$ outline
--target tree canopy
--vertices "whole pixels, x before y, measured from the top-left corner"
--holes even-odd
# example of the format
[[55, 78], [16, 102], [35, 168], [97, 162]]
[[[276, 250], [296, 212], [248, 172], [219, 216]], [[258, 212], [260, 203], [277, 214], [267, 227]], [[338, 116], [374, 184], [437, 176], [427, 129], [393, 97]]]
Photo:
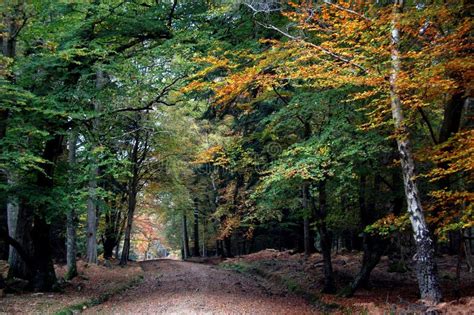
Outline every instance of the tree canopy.
[[[0, 182], [2, 257], [10, 262], [9, 277], [26, 279], [33, 290], [52, 290], [57, 284], [53, 262], [67, 261], [70, 279], [77, 274], [76, 257], [95, 263], [117, 257], [124, 266], [129, 260], [174, 253], [187, 257], [216, 255], [231, 257], [270, 248], [323, 253], [324, 292], [351, 295], [369, 280], [370, 273], [383, 255], [404, 263], [407, 257], [397, 257], [401, 245], [415, 255], [421, 299], [439, 303], [441, 296], [435, 254], [455, 252], [470, 261], [471, 230], [474, 226], [472, 96], [472, 6], [466, 1], [148, 1], [6, 1], [0, 4], [3, 53], [0, 59]], [[361, 272], [342, 289], [336, 286], [331, 260], [335, 246], [364, 252]], [[407, 245], [396, 241], [402, 235], [410, 239]]]

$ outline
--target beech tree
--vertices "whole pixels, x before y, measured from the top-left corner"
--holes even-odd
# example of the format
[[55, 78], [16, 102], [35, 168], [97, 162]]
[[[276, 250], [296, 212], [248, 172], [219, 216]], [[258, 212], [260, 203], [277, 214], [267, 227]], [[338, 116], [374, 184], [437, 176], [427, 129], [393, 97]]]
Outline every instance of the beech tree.
[[[303, 265], [320, 255], [322, 263], [312, 267], [325, 278], [320, 287], [324, 293], [351, 296], [361, 287], [370, 288], [370, 274], [386, 254], [390, 264], [414, 265], [421, 299], [430, 305], [442, 300], [436, 258], [447, 252], [458, 255], [458, 279], [463, 258], [472, 267], [471, 244], [474, 221], [472, 173], [473, 169], [472, 82], [471, 5], [464, 1], [245, 1], [241, 3], [210, 1], [125, 1], [58, 3], [37, 0], [28, 2], [7, 1], [2, 4], [0, 78], [0, 255], [10, 260], [9, 277], [27, 280], [29, 290], [49, 291], [58, 287], [54, 264], [67, 262], [67, 282], [78, 274], [78, 260], [110, 266], [169, 252], [181, 255], [183, 259], [204, 260], [206, 256], [234, 257], [269, 248], [299, 254]], [[360, 270], [347, 282], [333, 262], [341, 247], [362, 252]]]
[[[286, 99], [288, 93], [282, 95], [277, 90], [290, 88], [293, 81], [315, 89], [316, 94], [327, 89], [336, 89], [351, 85], [360, 88], [352, 93], [351, 99], [364, 101], [367, 115], [367, 122], [359, 124], [361, 128], [368, 130], [376, 128], [392, 134], [392, 139], [396, 139], [403, 173], [406, 202], [418, 253], [415, 257], [418, 265], [418, 277], [421, 297], [430, 302], [437, 302], [441, 299], [436, 272], [433, 242], [426, 219], [434, 212], [427, 213], [423, 211], [419, 190], [415, 181], [416, 176], [410, 139], [412, 135], [414, 122], [420, 119], [433, 139], [433, 126], [425, 110], [430, 109], [428, 104], [438, 104], [443, 95], [459, 94], [462, 89], [452, 90], [453, 84], [464, 87], [463, 83], [455, 84], [451, 73], [438, 67], [437, 63], [441, 60], [448, 69], [455, 68], [464, 74], [467, 69], [461, 70], [466, 51], [464, 44], [465, 32], [468, 22], [462, 18], [454, 22], [453, 16], [462, 17], [466, 7], [462, 4], [451, 3], [424, 5], [406, 4], [402, 2], [365, 4], [328, 1], [317, 3], [309, 2], [293, 3], [270, 10], [257, 8], [253, 2], [246, 5], [266, 38], [260, 41], [267, 47], [259, 53], [243, 50], [217, 57], [211, 53], [198, 60], [207, 66], [195, 76], [196, 80], [187, 87], [188, 91], [211, 91], [215, 103], [225, 110], [232, 108], [236, 103], [242, 109], [249, 111], [263, 101], [276, 97]], [[443, 18], [432, 23], [433, 12], [444, 13]], [[440, 31], [440, 25], [451, 25], [457, 25], [449, 28], [448, 34]], [[449, 47], [455, 47], [459, 53], [455, 56], [448, 55]], [[281, 12], [287, 20], [271, 18]], [[226, 78], [212, 81], [212, 77], [220, 74]], [[429, 84], [421, 83], [428, 77]], [[391, 111], [392, 121], [387, 117]], [[427, 144], [420, 142], [417, 147]]]
[[[8, 107], [12, 110], [5, 112], [6, 135], [10, 132], [10, 147], [2, 146], [2, 160], [6, 161], [17, 151], [21, 132], [31, 133], [36, 131], [36, 139], [30, 137], [28, 139], [38, 141], [26, 152], [31, 152], [28, 159], [20, 159], [21, 164], [5, 168], [14, 170], [23, 181], [23, 171], [31, 170], [33, 175], [24, 177], [23, 190], [33, 188], [33, 193], [25, 191], [23, 195], [19, 194], [19, 203], [26, 212], [17, 222], [15, 233], [22, 236], [20, 244], [26, 252], [30, 253], [32, 259], [21, 259], [30, 262], [23, 272], [17, 272], [16, 276], [29, 280], [33, 287], [43, 290], [51, 289], [56, 282], [51, 257], [48, 216], [55, 212], [54, 194], [59, 192], [55, 184], [55, 169], [63, 150], [64, 134], [71, 125], [80, 125], [83, 118], [81, 104], [88, 97], [82, 98], [75, 93], [78, 86], [85, 87], [84, 77], [92, 73], [94, 65], [100, 60], [109, 58], [118, 53], [123, 53], [146, 40], [169, 38], [168, 21], [169, 7], [152, 7], [148, 9], [130, 4], [130, 10], [120, 11], [125, 16], [136, 10], [142, 10], [145, 15], [153, 16], [154, 21], [159, 15], [165, 22], [145, 25], [124, 36], [115, 36], [107, 33], [106, 28], [114, 23], [116, 16], [108, 13], [118, 13], [119, 7], [111, 5], [101, 12], [96, 11], [96, 4], [77, 4], [85, 10], [71, 10], [75, 5], [52, 6], [40, 2], [29, 5], [24, 4], [25, 11], [17, 13], [23, 22], [17, 27], [25, 27], [25, 38], [30, 40], [23, 44], [22, 55], [18, 57], [18, 64], [24, 76], [16, 78], [19, 86], [29, 93], [42, 96], [27, 102], [19, 102], [20, 98], [16, 95]], [[91, 45], [95, 42], [103, 41], [107, 38], [111, 39], [106, 45], [112, 48], [103, 54], [98, 54]], [[35, 33], [28, 34], [36, 27], [46, 32], [41, 40], [35, 42]], [[73, 27], [66, 29], [67, 21], [75, 21], [80, 16], [85, 19], [85, 23], [79, 24], [72, 23]], [[43, 14], [47, 12], [64, 17], [61, 21], [47, 18]], [[16, 129], [17, 121], [25, 120], [31, 128]], [[28, 114], [28, 107], [34, 104], [37, 109], [34, 115]], [[43, 127], [43, 121], [48, 121], [47, 128]], [[57, 32], [48, 32], [55, 27]], [[62, 104], [58, 108], [51, 104]], [[96, 29], [100, 22], [103, 27]], [[12, 273], [17, 268], [10, 268]], [[125, 29], [131, 25], [123, 25]]]

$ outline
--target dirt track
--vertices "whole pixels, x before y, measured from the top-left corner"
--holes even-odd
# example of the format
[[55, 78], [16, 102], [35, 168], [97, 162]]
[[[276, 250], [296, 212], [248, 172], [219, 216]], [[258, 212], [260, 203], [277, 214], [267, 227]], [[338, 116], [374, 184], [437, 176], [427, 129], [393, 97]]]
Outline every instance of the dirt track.
[[113, 297], [107, 302], [96, 307], [86, 310], [86, 314], [108, 314], [112, 313], [127, 314], [314, 314], [318, 312], [301, 298], [289, 295], [281, 288], [276, 288], [264, 280], [245, 276], [209, 265], [171, 260], [158, 260], [141, 263], [145, 273], [145, 279], [140, 285], [120, 295]]

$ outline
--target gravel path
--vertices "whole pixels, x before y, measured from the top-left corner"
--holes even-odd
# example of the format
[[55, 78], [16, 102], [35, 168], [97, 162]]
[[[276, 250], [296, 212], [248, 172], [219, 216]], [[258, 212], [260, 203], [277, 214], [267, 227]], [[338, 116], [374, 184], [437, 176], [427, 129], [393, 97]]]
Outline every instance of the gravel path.
[[313, 314], [318, 312], [301, 298], [289, 295], [281, 288], [276, 287], [264, 279], [256, 278], [208, 265], [164, 259], [153, 261], [143, 262], [141, 265], [145, 272], [145, 279], [140, 285], [120, 295], [114, 297], [105, 303], [85, 311], [86, 314], [240, 314]]

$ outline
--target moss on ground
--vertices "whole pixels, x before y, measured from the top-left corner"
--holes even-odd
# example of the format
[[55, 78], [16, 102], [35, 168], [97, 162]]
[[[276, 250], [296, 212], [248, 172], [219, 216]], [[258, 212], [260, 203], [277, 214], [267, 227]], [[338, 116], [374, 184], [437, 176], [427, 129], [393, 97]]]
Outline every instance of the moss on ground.
[[283, 275], [270, 272], [259, 266], [259, 263], [234, 262], [230, 263], [223, 262], [219, 265], [221, 268], [234, 271], [239, 273], [257, 276], [267, 279], [276, 284], [281, 285], [290, 293], [294, 294], [303, 298], [309, 303], [324, 312], [334, 311], [340, 307], [336, 304], [328, 304], [323, 302], [318, 295], [310, 292], [301, 285], [295, 280], [289, 277]]
[[124, 285], [116, 288], [97, 297], [95, 297], [83, 302], [69, 306], [55, 313], [57, 315], [67, 315], [76, 314], [81, 312], [86, 309], [99, 305], [107, 301], [112, 297], [128, 290], [141, 283], [144, 278], [142, 274]]

